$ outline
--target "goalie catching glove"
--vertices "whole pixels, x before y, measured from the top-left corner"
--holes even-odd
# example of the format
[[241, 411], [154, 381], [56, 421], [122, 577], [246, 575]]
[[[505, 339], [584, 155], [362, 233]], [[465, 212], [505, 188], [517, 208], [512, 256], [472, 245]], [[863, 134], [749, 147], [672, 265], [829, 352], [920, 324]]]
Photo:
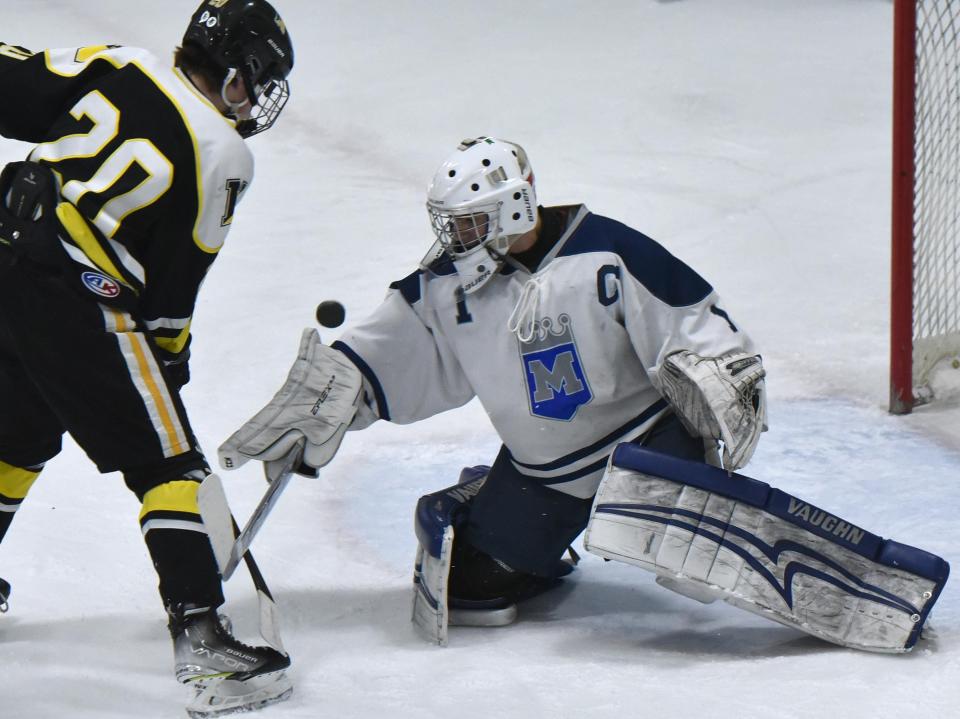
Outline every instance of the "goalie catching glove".
[[765, 372], [759, 355], [737, 354], [724, 357], [704, 357], [687, 350], [671, 353], [665, 360], [659, 374], [662, 393], [670, 403], [687, 430], [694, 436], [716, 439], [723, 442], [723, 468], [732, 471], [746, 465], [755, 450], [761, 432], [766, 431], [766, 405], [764, 389]]
[[345, 432], [356, 414], [362, 391], [362, 375], [344, 354], [323, 344], [316, 329], [305, 329], [302, 335], [298, 355], [284, 384], [269, 403], [222, 444], [218, 451], [221, 466], [226, 469], [236, 469], [251, 458], [268, 464], [283, 459], [301, 439], [305, 440], [302, 463], [297, 472], [304, 474], [326, 465], [337, 452]]

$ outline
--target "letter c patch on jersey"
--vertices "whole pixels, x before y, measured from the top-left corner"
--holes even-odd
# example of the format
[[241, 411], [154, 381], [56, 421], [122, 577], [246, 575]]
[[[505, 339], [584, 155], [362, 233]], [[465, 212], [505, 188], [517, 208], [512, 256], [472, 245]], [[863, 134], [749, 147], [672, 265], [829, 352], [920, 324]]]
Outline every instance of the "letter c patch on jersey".
[[597, 287], [598, 301], [604, 306], [609, 306], [615, 303], [619, 299], [620, 295], [618, 287], [621, 279], [621, 272], [620, 267], [610, 264], [601, 266], [597, 272]]
[[533, 338], [528, 342], [519, 342], [531, 413], [536, 416], [562, 421], [569, 421], [574, 417], [579, 407], [592, 401], [592, 394], [576, 346], [569, 316], [561, 313], [555, 322], [550, 318], [543, 318], [535, 323]]

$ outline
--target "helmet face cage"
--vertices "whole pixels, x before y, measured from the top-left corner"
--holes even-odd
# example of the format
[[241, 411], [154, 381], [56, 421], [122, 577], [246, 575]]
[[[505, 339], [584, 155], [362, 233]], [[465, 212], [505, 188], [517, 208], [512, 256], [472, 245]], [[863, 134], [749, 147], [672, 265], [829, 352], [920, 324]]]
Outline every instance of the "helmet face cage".
[[289, 83], [284, 79], [276, 79], [268, 82], [266, 86], [261, 89], [257, 95], [251, 95], [251, 101], [254, 105], [248, 118], [238, 121], [237, 129], [242, 137], [247, 138], [270, 128], [275, 122], [290, 96]]
[[428, 209], [434, 234], [446, 252], [453, 257], [460, 257], [469, 253], [498, 235], [500, 203], [474, 207], [464, 210], [447, 210], [428, 203]]

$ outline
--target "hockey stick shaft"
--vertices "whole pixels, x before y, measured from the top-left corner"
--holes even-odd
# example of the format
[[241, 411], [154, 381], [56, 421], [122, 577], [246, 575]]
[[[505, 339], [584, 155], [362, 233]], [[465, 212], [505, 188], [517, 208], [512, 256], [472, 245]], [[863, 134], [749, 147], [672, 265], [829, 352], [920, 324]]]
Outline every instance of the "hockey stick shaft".
[[296, 444], [276, 465], [267, 467], [268, 488], [241, 532], [238, 530], [238, 535], [231, 548], [229, 558], [222, 568], [222, 575], [225, 581], [232, 575], [240, 561], [244, 557], [258, 532], [289, 482], [295, 469], [302, 462], [303, 441]]
[[[253, 584], [258, 593], [259, 605], [259, 631], [264, 640], [283, 654], [287, 654], [280, 635], [279, 622], [279, 610], [264, 578], [250, 550], [244, 552], [243, 557]], [[231, 516], [234, 532], [239, 535], [239, 527]]]
[[[242, 555], [255, 588], [260, 592], [266, 595], [269, 599], [273, 600], [272, 594], [251, 552], [247, 551]], [[240, 535], [240, 530], [235, 520], [231, 515], [235, 535]]]

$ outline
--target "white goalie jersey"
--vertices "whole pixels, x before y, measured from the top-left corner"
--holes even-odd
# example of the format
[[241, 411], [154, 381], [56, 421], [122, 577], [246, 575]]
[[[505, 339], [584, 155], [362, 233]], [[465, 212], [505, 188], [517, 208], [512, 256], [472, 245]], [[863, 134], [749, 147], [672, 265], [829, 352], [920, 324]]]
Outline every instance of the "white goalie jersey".
[[563, 216], [565, 230], [532, 274], [508, 260], [482, 290], [466, 296], [451, 262], [442, 258], [392, 285], [383, 305], [333, 344], [353, 361], [364, 375], [366, 402], [352, 428], [360, 428], [379, 418], [405, 425], [465, 404], [475, 396], [482, 403], [518, 471], [570, 495], [588, 499], [595, 493], [608, 457], [617, 443], [638, 438], [663, 416], [669, 406], [659, 391], [658, 372], [669, 353], [685, 349], [704, 356], [719, 356], [756, 351], [707, 281], [651, 239], [619, 222], [590, 213], [585, 206], [544, 209]]

